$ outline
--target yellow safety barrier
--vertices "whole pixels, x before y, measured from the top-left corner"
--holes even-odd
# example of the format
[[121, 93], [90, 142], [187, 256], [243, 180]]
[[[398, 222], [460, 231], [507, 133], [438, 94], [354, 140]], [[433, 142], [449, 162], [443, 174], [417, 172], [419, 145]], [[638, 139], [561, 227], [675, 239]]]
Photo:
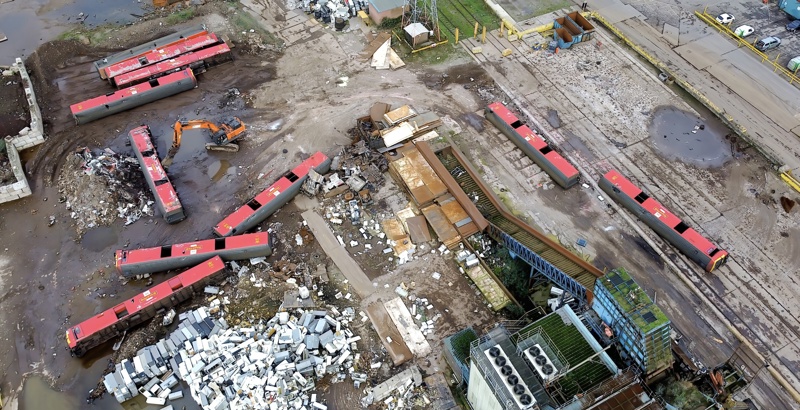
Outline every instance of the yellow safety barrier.
[[800, 181], [797, 180], [791, 173], [791, 171], [786, 171], [788, 172], [781, 173], [780, 176], [782, 180], [799, 193], [800, 193]]
[[440, 42], [432, 44], [422, 48], [410, 51], [412, 52], [412, 54], [429, 49], [441, 45], [448, 43], [448, 41], [447, 39]]
[[715, 17], [705, 12], [695, 11], [696, 16], [720, 32], [725, 34], [737, 41], [738, 46], [744, 46], [748, 48], [760, 58], [762, 62], [768, 61], [774, 68], [773, 72], [779, 72], [788, 78], [791, 84], [795, 82], [795, 81], [800, 82], [800, 77], [796, 76], [795, 73], [789, 70], [777, 62], [779, 55], [773, 60], [770, 60], [768, 56], [759, 50], [752, 44], [736, 35], [728, 26], [720, 24]]

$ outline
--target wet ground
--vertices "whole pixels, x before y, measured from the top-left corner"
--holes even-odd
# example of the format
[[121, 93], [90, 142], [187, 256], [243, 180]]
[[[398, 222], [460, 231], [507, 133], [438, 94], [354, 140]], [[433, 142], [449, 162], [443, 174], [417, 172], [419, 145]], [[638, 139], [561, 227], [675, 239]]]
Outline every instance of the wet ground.
[[648, 130], [651, 142], [657, 151], [666, 158], [673, 159], [696, 166], [705, 168], [718, 167], [730, 160], [732, 156], [729, 130], [716, 119], [711, 120], [703, 119], [692, 113], [669, 106], [656, 108]]
[[152, 0], [29, 0], [23, 1], [18, 0], [0, 4], [0, 25], [8, 40], [0, 44], [0, 65], [10, 65], [16, 57], [27, 57], [41, 44], [55, 38], [66, 29], [77, 23], [90, 27], [106, 24], [123, 24], [137, 21], [146, 11], [148, 7], [152, 9]]

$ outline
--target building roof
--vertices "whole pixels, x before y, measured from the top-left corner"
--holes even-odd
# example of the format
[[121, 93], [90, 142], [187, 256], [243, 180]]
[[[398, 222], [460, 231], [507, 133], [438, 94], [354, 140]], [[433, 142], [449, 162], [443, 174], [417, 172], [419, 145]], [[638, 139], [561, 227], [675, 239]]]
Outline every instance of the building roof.
[[566, 314], [570, 307], [566, 306], [527, 326], [511, 338], [517, 338], [518, 343], [522, 343], [527, 335], [540, 331], [547, 335], [552, 349], [557, 351], [567, 363], [570, 369], [566, 374], [557, 379], [549, 386], [548, 391], [555, 400], [562, 403], [572, 399], [575, 394], [582, 393], [596, 386], [613, 375], [612, 371], [600, 360], [585, 361], [597, 353], [578, 328], [582, 323], [573, 321], [570, 315]]
[[402, 8], [406, 2], [403, 0], [369, 0], [369, 3], [374, 7], [376, 11], [380, 13], [394, 9], [398, 8]]
[[620, 307], [622, 311], [626, 312], [636, 326], [637, 325], [643, 334], [647, 334], [654, 329], [661, 327], [669, 323], [670, 321], [659, 307], [655, 305], [649, 296], [631, 277], [624, 268], [618, 268], [609, 272], [603, 277], [598, 279], [598, 283], [605, 288], [609, 292]]

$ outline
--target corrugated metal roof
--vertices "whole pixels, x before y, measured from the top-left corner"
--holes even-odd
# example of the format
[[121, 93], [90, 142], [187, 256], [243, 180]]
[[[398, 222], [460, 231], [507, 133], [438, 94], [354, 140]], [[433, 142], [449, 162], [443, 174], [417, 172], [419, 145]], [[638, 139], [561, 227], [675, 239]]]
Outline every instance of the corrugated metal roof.
[[370, 4], [374, 7], [377, 12], [381, 13], [390, 10], [403, 7], [405, 2], [402, 0], [369, 0]]

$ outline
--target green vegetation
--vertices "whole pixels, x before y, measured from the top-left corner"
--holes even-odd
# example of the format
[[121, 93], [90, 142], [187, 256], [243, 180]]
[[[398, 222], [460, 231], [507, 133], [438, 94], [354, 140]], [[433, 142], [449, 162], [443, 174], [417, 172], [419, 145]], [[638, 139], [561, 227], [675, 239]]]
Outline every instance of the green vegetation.
[[479, 36], [483, 26], [486, 26], [488, 31], [499, 27], [500, 20], [486, 4], [483, 0], [438, 0], [439, 18], [439, 23], [442, 30], [454, 35], [456, 27], [459, 29], [461, 38], [472, 37], [474, 30], [474, 25], [476, 21], [479, 23]]
[[557, 10], [568, 8], [574, 4], [570, 1], [564, 0], [539, 0], [531, 3], [532, 9], [530, 16], [525, 16], [525, 18], [528, 18], [545, 14], [550, 13]]
[[166, 21], [167, 24], [172, 25], [178, 24], [189, 20], [195, 17], [195, 8], [185, 8], [167, 16]]
[[[604, 276], [600, 282], [605, 289], [609, 292], [620, 307], [623, 312], [627, 312], [636, 325], [639, 327], [640, 332], [647, 334], [652, 330], [663, 326], [669, 322], [669, 320], [660, 308], [654, 304], [649, 296], [631, 277], [623, 268], [617, 268]], [[643, 316], [649, 316], [651, 313], [656, 320], [646, 320]]]
[[257, 21], [255, 17], [245, 10], [239, 9], [235, 16], [230, 20], [237, 32], [248, 32], [251, 30], [259, 34], [265, 43], [280, 47], [284, 46], [284, 41], [274, 34], [264, 29], [262, 25]]
[[384, 30], [394, 30], [400, 28], [402, 21], [402, 17], [395, 18], [384, 18], [378, 26], [379, 29]]
[[533, 329], [540, 328], [549, 338], [555, 346], [549, 346], [558, 350], [569, 365], [573, 366], [573, 370], [555, 382], [558, 388], [551, 390], [562, 393], [553, 397], [562, 404], [572, 399], [574, 395], [588, 390], [612, 375], [608, 368], [599, 361], [589, 361], [578, 367], [575, 366], [595, 354], [595, 352], [581, 334], [574, 324], [565, 324], [561, 316], [557, 314], [550, 314], [526, 327], [518, 333], [522, 334]]
[[670, 378], [668, 382], [658, 385], [655, 392], [671, 405], [683, 410], [699, 410], [706, 409], [709, 404], [709, 400], [699, 391], [697, 387], [688, 381], [676, 380]]
[[512, 258], [510, 253], [507, 248], [498, 244], [493, 249], [493, 253], [485, 259], [487, 264], [495, 275], [512, 295], [523, 305], [520, 309], [510, 308], [511, 305], [502, 311], [508, 313], [513, 318], [517, 318], [522, 316], [526, 310], [534, 308], [528, 296], [529, 288], [528, 283], [528, 279], [530, 271], [530, 266], [518, 258]]
[[107, 41], [111, 33], [117, 28], [111, 25], [103, 25], [91, 29], [87, 29], [81, 25], [62, 33], [58, 36], [58, 40], [62, 40], [66, 41], [73, 40], [89, 45], [99, 45]]
[[457, 333], [451, 337], [450, 342], [452, 345], [454, 357], [458, 360], [466, 363], [466, 359], [470, 356], [470, 346], [473, 341], [478, 339], [478, 336], [472, 328], [467, 328]]

